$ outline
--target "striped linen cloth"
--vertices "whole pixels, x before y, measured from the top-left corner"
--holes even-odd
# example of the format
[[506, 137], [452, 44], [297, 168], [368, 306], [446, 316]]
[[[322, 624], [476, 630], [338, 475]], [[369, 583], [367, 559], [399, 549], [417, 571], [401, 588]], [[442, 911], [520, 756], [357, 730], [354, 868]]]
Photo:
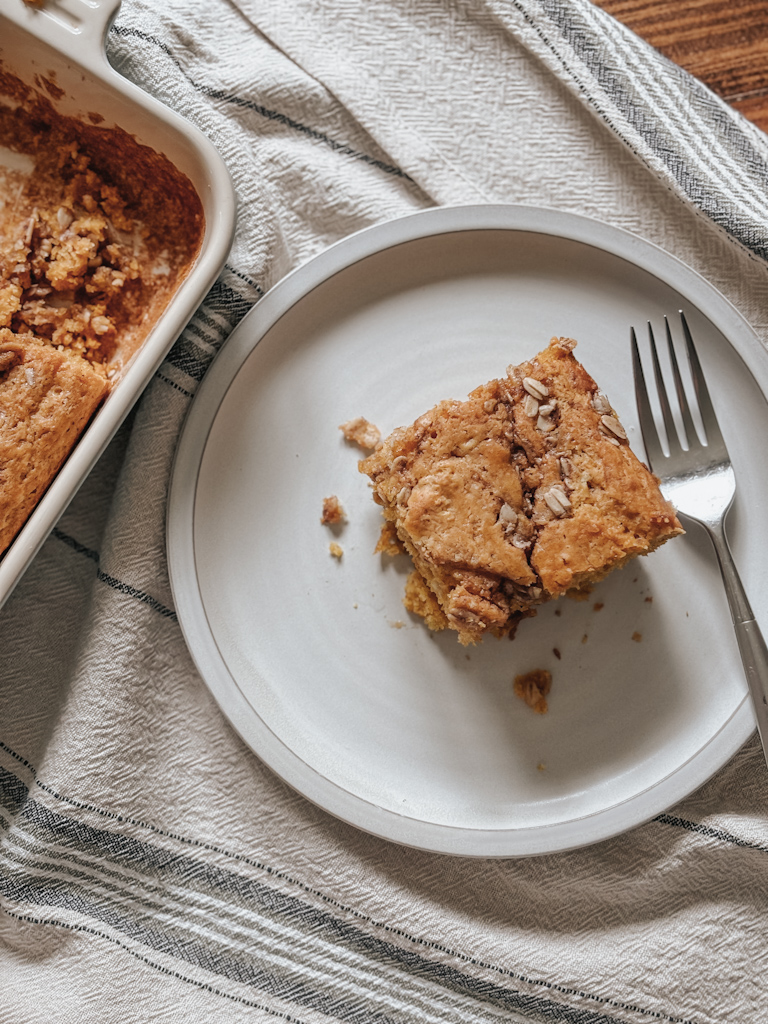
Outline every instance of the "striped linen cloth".
[[768, 340], [768, 147], [765, 137], [585, 0], [166, 0], [126, 0], [107, 43], [114, 66], [207, 132], [230, 167], [239, 198], [239, 228], [226, 269], [0, 615], [0, 679], [0, 1022], [283, 1021], [295, 1024], [532, 1021], [551, 1024], [745, 1024], [768, 1019], [768, 774], [755, 741], [686, 802], [629, 833], [590, 848], [524, 860], [477, 861], [431, 855], [377, 840], [333, 819], [284, 786], [238, 741], [196, 673], [181, 637], [165, 568], [164, 523], [167, 482], [181, 422], [207, 366], [237, 321], [289, 269], [355, 229], [440, 203], [521, 201], [592, 215], [657, 242], [707, 275]]

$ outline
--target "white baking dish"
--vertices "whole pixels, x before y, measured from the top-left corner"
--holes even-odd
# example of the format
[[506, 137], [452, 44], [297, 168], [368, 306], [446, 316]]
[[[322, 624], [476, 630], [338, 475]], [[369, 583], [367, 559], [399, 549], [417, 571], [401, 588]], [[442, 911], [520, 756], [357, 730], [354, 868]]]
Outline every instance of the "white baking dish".
[[192, 315], [221, 270], [232, 241], [235, 213], [234, 193], [226, 167], [211, 143], [201, 132], [118, 74], [107, 62], [104, 46], [106, 34], [121, 0], [48, 0], [41, 6], [30, 6], [19, 0], [0, 0], [0, 58], [3, 68], [32, 86], [44, 79], [54, 80], [62, 94], [58, 100], [45, 93], [60, 114], [86, 120], [95, 113], [104, 119], [100, 126], [122, 128], [139, 142], [166, 156], [191, 182], [202, 202], [205, 224], [200, 251], [190, 271], [165, 310], [28, 519], [0, 561], [0, 601], [2, 605]]

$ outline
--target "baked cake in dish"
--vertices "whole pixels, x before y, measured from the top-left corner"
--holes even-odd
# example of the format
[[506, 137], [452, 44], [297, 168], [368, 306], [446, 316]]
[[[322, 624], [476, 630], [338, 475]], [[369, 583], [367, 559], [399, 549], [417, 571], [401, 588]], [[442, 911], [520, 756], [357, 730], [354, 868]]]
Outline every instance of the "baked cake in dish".
[[0, 68], [0, 557], [9, 545], [97, 409], [158, 320], [193, 263], [202, 239], [204, 223], [201, 201], [190, 182], [164, 156], [140, 144], [121, 129], [101, 127], [98, 115], [90, 114], [91, 124], [57, 114], [49, 100]]
[[465, 401], [442, 401], [408, 427], [398, 428], [358, 465], [372, 479], [374, 500], [382, 506], [386, 529], [393, 529], [415, 566], [406, 586], [406, 608], [422, 616], [431, 629], [452, 628], [463, 645], [475, 643], [487, 635], [512, 635], [519, 620], [543, 602], [591, 584], [638, 555], [645, 555], [682, 530], [674, 510], [661, 494], [657, 480], [631, 451], [626, 434], [607, 398], [573, 354], [574, 340], [556, 337], [531, 361], [507, 368], [506, 375], [475, 389]]

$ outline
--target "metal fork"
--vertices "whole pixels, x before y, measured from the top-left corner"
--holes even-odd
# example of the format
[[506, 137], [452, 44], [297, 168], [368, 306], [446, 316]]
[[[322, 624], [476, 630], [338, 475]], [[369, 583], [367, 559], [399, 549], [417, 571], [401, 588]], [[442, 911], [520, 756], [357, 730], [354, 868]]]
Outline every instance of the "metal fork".
[[684, 436], [678, 436], [662, 374], [652, 327], [648, 322], [650, 348], [656, 388], [669, 450], [669, 455], [664, 452], [654, 419], [641, 363], [635, 330], [631, 327], [631, 337], [636, 400], [643, 440], [650, 468], [660, 479], [662, 492], [680, 514], [703, 525], [713, 543], [723, 580], [750, 693], [765, 758], [768, 763], [768, 649], [751, 608], [728, 545], [723, 521], [735, 495], [735, 476], [686, 319], [681, 310], [680, 317], [699, 414], [706, 433], [706, 444], [700, 440], [683, 385], [668, 320], [664, 317], [669, 358]]

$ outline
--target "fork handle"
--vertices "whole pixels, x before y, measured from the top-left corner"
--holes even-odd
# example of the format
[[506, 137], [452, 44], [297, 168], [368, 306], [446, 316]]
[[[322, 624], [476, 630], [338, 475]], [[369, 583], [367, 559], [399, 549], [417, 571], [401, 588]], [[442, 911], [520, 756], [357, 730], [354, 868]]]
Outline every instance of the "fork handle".
[[730, 550], [723, 524], [705, 524], [714, 546], [724, 584], [743, 665], [745, 671], [764, 754], [768, 763], [768, 647], [753, 613]]

